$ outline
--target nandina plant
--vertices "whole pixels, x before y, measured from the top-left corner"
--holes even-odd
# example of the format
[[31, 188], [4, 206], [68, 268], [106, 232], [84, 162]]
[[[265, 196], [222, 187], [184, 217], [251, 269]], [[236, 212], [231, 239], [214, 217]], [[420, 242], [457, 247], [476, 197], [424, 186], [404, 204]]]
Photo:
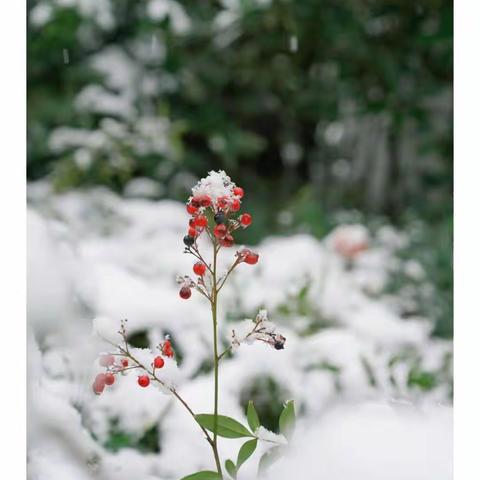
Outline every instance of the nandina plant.
[[[240, 336], [233, 329], [229, 347], [219, 352], [218, 325], [218, 303], [220, 292], [235, 269], [242, 265], [255, 266], [259, 260], [259, 255], [248, 248], [236, 249], [229, 267], [223, 270], [219, 266], [219, 252], [223, 249], [232, 249], [235, 244], [234, 234], [239, 229], [247, 228], [252, 222], [252, 216], [247, 213], [239, 214], [244, 193], [242, 188], [236, 186], [224, 172], [211, 172], [194, 187], [186, 206], [189, 217], [187, 234], [183, 239], [186, 254], [192, 255], [195, 259], [192, 268], [195, 278], [185, 275], [177, 278], [180, 285], [179, 296], [187, 301], [194, 290], [203, 296], [211, 306], [213, 351], [213, 413], [195, 413], [172, 380], [171, 370], [176, 366], [174, 349], [168, 336], [157, 347], [158, 353], [136, 349], [129, 345], [127, 339], [126, 320], [122, 321], [120, 330], [121, 342], [113, 345], [115, 350], [100, 356], [99, 365], [105, 369], [97, 375], [93, 383], [93, 391], [100, 395], [107, 386], [114, 384], [116, 377], [126, 375], [134, 370], [138, 373], [137, 384], [144, 389], [154, 384], [164, 392], [172, 394], [188, 412], [197, 424], [211, 448], [216, 470], [201, 471], [189, 475], [181, 480], [216, 480], [226, 478], [221, 465], [232, 479], [236, 479], [240, 467], [249, 459], [256, 449], [259, 441], [266, 441], [271, 447], [260, 459], [258, 470], [260, 474], [284, 451], [293, 432], [295, 420], [294, 401], [287, 402], [279, 418], [279, 435], [274, 435], [262, 427], [252, 400], [248, 404], [246, 415], [248, 426], [230, 417], [219, 414], [219, 368], [221, 361], [243, 343], [262, 342], [278, 350], [284, 349], [286, 340], [268, 320], [266, 311], [261, 310], [252, 322], [250, 328]], [[218, 448], [219, 437], [230, 439], [243, 438], [248, 439], [240, 448], [236, 460], [226, 459], [223, 464], [220, 458]], [[201, 251], [199, 239], [203, 236], [208, 239], [210, 255]]]

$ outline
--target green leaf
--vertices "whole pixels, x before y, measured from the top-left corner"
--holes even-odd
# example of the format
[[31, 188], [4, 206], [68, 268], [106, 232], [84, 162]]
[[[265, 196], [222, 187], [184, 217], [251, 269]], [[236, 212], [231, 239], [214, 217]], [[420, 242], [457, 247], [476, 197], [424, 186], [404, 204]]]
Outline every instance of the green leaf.
[[184, 477], [180, 480], [222, 480], [220, 474], [214, 471], [201, 471]]
[[293, 434], [295, 427], [295, 418], [294, 401], [288, 401], [280, 415], [279, 422], [279, 428], [281, 433], [289, 440]]
[[[227, 438], [233, 438], [252, 437], [253, 435], [242, 424], [230, 417], [221, 415], [218, 415], [217, 420], [217, 434], [222, 437]], [[195, 417], [198, 423], [207, 430], [214, 432], [214, 415], [208, 414], [197, 414]]]
[[247, 413], [247, 417], [248, 423], [252, 431], [253, 432], [254, 432], [260, 427], [260, 423], [258, 415], [254, 406], [253, 402], [251, 400], [248, 402]]
[[237, 470], [240, 469], [241, 465], [252, 455], [255, 450], [257, 446], [258, 441], [255, 437], [255, 439], [249, 440], [243, 444], [239, 451], [237, 459]]
[[282, 446], [278, 446], [271, 449], [264, 454], [262, 456], [260, 460], [258, 469], [260, 474], [263, 474], [274, 462], [278, 460], [283, 452]]
[[235, 465], [232, 460], [228, 459], [225, 462], [225, 468], [229, 474], [233, 479], [236, 479], [237, 469], [235, 466]]

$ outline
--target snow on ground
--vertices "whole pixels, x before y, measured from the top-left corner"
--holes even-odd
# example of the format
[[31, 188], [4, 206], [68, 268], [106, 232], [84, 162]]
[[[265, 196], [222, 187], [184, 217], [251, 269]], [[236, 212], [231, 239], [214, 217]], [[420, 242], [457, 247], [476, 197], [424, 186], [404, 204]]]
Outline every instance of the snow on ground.
[[[28, 248], [29, 392], [29, 470], [31, 480], [81, 479], [174, 480], [202, 468], [212, 468], [211, 453], [197, 425], [174, 399], [153, 388], [139, 389], [133, 374], [121, 379], [98, 398], [90, 391], [98, 353], [109, 349], [94, 332], [93, 326], [108, 338], [114, 337], [121, 319], [128, 318], [129, 333], [146, 332], [152, 346], [168, 332], [182, 358], [176, 379], [179, 389], [197, 413], [211, 411], [212, 376], [208, 366], [211, 344], [210, 310], [204, 298], [194, 294], [189, 301], [180, 300], [175, 276], [191, 272], [192, 259], [182, 253], [187, 216], [183, 203], [120, 198], [104, 189], [53, 195], [45, 182], [29, 185]], [[260, 308], [268, 308], [270, 318], [287, 338], [286, 349], [278, 352], [263, 344], [243, 345], [221, 365], [221, 412], [244, 421], [243, 396], [260, 379], [269, 379], [278, 386], [277, 403], [294, 398], [300, 421], [290, 454], [273, 466], [269, 478], [291, 478], [294, 473], [306, 479], [354, 480], [439, 480], [451, 478], [451, 343], [430, 337], [432, 325], [428, 319], [402, 316], [402, 299], [383, 293], [393, 268], [403, 268], [394, 252], [406, 237], [387, 226], [370, 238], [350, 226], [341, 229], [341, 249], [335, 231], [322, 242], [307, 235], [265, 239], [257, 249], [261, 258], [258, 266], [241, 265], [223, 291], [220, 313], [222, 334], [226, 347], [232, 329], [246, 318], [253, 318]], [[160, 453], [145, 453], [126, 446], [116, 452], [107, 447], [113, 429], [136, 440], [156, 426]], [[222, 458], [236, 456], [241, 440], [221, 440]], [[256, 461], [243, 467], [238, 479], [255, 478]], [[221, 264], [227, 267], [231, 250]]]

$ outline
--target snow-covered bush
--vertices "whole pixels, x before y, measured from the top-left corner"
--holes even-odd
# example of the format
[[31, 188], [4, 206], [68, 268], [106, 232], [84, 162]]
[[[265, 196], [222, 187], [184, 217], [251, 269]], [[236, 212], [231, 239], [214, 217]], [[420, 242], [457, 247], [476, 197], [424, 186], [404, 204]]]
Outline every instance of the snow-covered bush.
[[[210, 306], [201, 295], [194, 295], [186, 302], [178, 296], [177, 274], [191, 270], [191, 261], [179, 246], [188, 216], [182, 203], [121, 198], [103, 188], [54, 195], [47, 183], [29, 185], [29, 467], [31, 479], [176, 480], [197, 470], [212, 470], [214, 466], [210, 447], [182, 405], [152, 388], [140, 389], [135, 375], [126, 376], [107, 388], [99, 398], [91, 390], [91, 380], [98, 370], [97, 355], [107, 347], [91, 328], [115, 343], [120, 319], [128, 317], [127, 341], [137, 349], [154, 348], [169, 336], [178, 366], [174, 380], [194, 412], [211, 412], [213, 376]], [[261, 423], [272, 431], [285, 401], [295, 398], [298, 422], [290, 453], [271, 466], [270, 478], [290, 478], [295, 471], [302, 478], [336, 478], [340, 480], [380, 478], [451, 479], [451, 342], [431, 337], [432, 321], [410, 315], [412, 297], [386, 291], [392, 273], [407, 268], [396, 253], [409, 238], [388, 226], [369, 232], [367, 245], [347, 261], [332, 241], [339, 233], [333, 232], [321, 242], [307, 234], [267, 238], [255, 248], [261, 260], [253, 269], [239, 268], [225, 285], [218, 303], [219, 331], [222, 351], [231, 345], [232, 329], [240, 340], [247, 320], [264, 308], [287, 340], [284, 350], [272, 351], [260, 342], [237, 348], [234, 355], [226, 354], [219, 372], [221, 413], [248, 425], [246, 409], [251, 398], [256, 406]], [[265, 441], [239, 472], [238, 479], [255, 478], [258, 461], [269, 450]], [[241, 438], [218, 444], [221, 458], [236, 458]], [[219, 254], [219, 268], [228, 268], [230, 255]], [[420, 268], [408, 265], [408, 271], [418, 272]]]

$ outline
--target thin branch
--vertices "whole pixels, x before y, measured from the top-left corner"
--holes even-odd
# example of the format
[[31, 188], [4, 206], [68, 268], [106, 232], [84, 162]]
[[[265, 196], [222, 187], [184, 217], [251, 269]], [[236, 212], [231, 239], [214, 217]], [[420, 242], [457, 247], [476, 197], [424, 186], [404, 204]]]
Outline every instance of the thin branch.
[[222, 280], [220, 285], [217, 290], [217, 295], [220, 290], [221, 290], [229, 276], [232, 272], [239, 264], [241, 262], [239, 258], [238, 257], [229, 269], [226, 274]]
[[[119, 349], [122, 353], [122, 355], [127, 357], [137, 364], [137, 367], [142, 368], [146, 372], [156, 381], [171, 392], [181, 403], [195, 420], [205, 435], [207, 440], [209, 444], [213, 446], [213, 442], [207, 430], [203, 426], [199, 424], [192, 409], [191, 409], [187, 403], [174, 388], [167, 385], [155, 375], [154, 371], [152, 371], [147, 368], [139, 361], [126, 349], [125, 349], [119, 345], [116, 345], [101, 335], [100, 335], [104, 340], [114, 347]], [[126, 336], [121, 332], [119, 332], [122, 336], [126, 342]]]

